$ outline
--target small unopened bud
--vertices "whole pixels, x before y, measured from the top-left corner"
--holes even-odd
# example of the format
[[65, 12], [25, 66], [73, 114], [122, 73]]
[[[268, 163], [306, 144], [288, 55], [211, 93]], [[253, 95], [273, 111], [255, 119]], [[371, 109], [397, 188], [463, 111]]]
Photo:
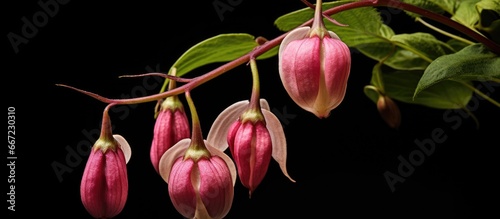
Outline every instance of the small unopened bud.
[[392, 128], [396, 128], [396, 129], [400, 126], [401, 120], [401, 116], [400, 111], [396, 103], [389, 97], [385, 95], [379, 95], [379, 97], [377, 103], [377, 108], [379, 112], [379, 113], [385, 122]]
[[180, 140], [190, 137], [189, 122], [183, 106], [178, 97], [176, 96], [172, 96], [167, 98], [162, 102], [155, 125], [153, 138], [150, 153], [150, 158], [153, 166], [157, 173], [159, 170], [158, 165], [162, 155], [171, 147]]

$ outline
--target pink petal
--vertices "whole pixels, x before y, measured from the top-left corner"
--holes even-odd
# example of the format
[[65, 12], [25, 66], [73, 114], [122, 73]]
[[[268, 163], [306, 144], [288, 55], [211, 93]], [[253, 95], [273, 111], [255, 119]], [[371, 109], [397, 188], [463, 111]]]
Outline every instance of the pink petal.
[[176, 159], [184, 156], [186, 150], [189, 146], [191, 142], [191, 139], [183, 139], [174, 145], [163, 154], [159, 162], [159, 173], [164, 180], [164, 181], [168, 183], [171, 169]]
[[329, 105], [327, 107], [329, 111], [335, 108], [341, 103], [345, 96], [349, 74], [350, 74], [351, 60], [349, 48], [343, 42], [338, 39], [335, 39], [326, 37], [323, 39], [324, 55], [324, 70], [325, 84], [327, 91], [327, 101], [326, 101]]
[[263, 179], [267, 171], [272, 154], [272, 143], [269, 132], [262, 122], [257, 122], [255, 125], [251, 122], [244, 122], [239, 128], [234, 139], [234, 146], [233, 156], [237, 165], [241, 183], [250, 190], [250, 194], [256, 189]]
[[190, 133], [189, 124], [187, 117], [185, 113], [182, 109], [173, 110], [169, 109], [162, 109], [157, 117], [156, 122], [154, 128], [154, 133], [150, 151], [150, 159], [154, 168], [158, 173], [158, 162], [161, 157], [164, 153], [167, 150], [176, 143], [182, 139], [190, 137]]
[[226, 163], [230, 171], [232, 179], [233, 185], [233, 187], [235, 183], [237, 178], [237, 172], [236, 167], [232, 159], [226, 154], [222, 151], [214, 147], [212, 147], [210, 143], [206, 140], [205, 139], [205, 143], [207, 148], [213, 156], [217, 156], [223, 159]]
[[310, 29], [309, 27], [304, 27], [293, 30], [283, 40], [280, 46], [279, 57], [279, 72], [282, 83], [290, 98], [302, 108], [310, 112], [314, 112], [315, 104], [319, 89], [321, 72], [321, 39], [318, 37], [310, 37], [308, 36]]
[[185, 217], [190, 218], [194, 216], [197, 206], [196, 201], [197, 197], [195, 189], [195, 184], [193, 181], [193, 174], [197, 174], [196, 166], [192, 159], [187, 159], [185, 160], [181, 157], [177, 157], [174, 162], [171, 169], [172, 173], [170, 174], [168, 190], [170, 198], [173, 204], [177, 211]]
[[[226, 150], [228, 146], [227, 139], [227, 134], [230, 126], [236, 121], [246, 108], [250, 102], [247, 100], [242, 100], [244, 101], [239, 101], [231, 105], [221, 112], [215, 120], [212, 125], [207, 136], [207, 140], [212, 146], [217, 148], [222, 151]], [[260, 99], [261, 108], [269, 110], [269, 106], [268, 102], [264, 99]]]
[[119, 147], [116, 151], [108, 150], [105, 155], [106, 157], [106, 163], [105, 172], [107, 189], [106, 193], [106, 202], [105, 206], [106, 212], [105, 217], [113, 217], [120, 213], [123, 209], [125, 205], [127, 199], [128, 189], [128, 181], [126, 167], [126, 163], [124, 155], [121, 149]]
[[117, 141], [120, 146], [120, 147], [123, 152], [126, 162], [127, 163], [128, 163], [131, 157], [131, 148], [126, 139], [120, 135], [116, 134], [113, 135], [113, 136], [116, 141]]
[[281, 124], [278, 118], [274, 114], [267, 110], [261, 110], [266, 120], [267, 127], [269, 131], [271, 137], [272, 145], [272, 156], [278, 163], [284, 175], [289, 178], [292, 182], [296, 182], [288, 174], [286, 166], [287, 150], [286, 138]]
[[90, 155], [85, 168], [80, 189], [82, 202], [89, 213], [96, 218], [108, 218], [113, 217], [121, 212], [127, 199], [128, 183], [125, 158], [121, 149], [117, 147], [117, 150], [109, 150], [104, 153], [100, 149], [96, 150], [93, 149]]
[[260, 105], [261, 109], [271, 110], [270, 109], [270, 108], [269, 104], [266, 99], [261, 98], [260, 101]]
[[233, 186], [230, 171], [224, 160], [217, 156], [213, 156], [209, 159], [200, 159], [198, 162], [198, 166], [200, 175], [199, 192], [200, 196], [205, 207], [211, 218], [223, 218], [228, 212], [233, 199]]
[[94, 218], [102, 217], [104, 213], [102, 205], [104, 207], [105, 185], [101, 182], [105, 181], [105, 175], [103, 170], [105, 165], [105, 159], [104, 155], [101, 150], [96, 150], [92, 149], [91, 153], [87, 161], [82, 178], [80, 189], [81, 196], [81, 200], [83, 204], [86, 209]]
[[310, 29], [309, 25], [304, 27], [300, 27], [293, 30], [289, 32], [285, 38], [282, 41], [280, 45], [279, 52], [279, 54], [282, 54], [282, 51], [291, 41], [303, 39], [307, 37], [309, 33]]
[[[224, 188], [224, 196], [225, 198], [223, 207], [223, 211], [218, 215], [219, 217], [217, 218], [223, 218], [228, 213], [231, 208], [234, 196], [234, 181], [231, 181], [234, 179], [232, 170], [229, 167], [231, 178], [229, 182]], [[227, 171], [226, 168], [228, 168], [227, 164], [229, 163], [223, 159], [221, 159], [225, 162], [215, 162], [213, 163], [220, 175], [226, 171]], [[234, 168], [234, 163], [231, 162], [231, 163]]]

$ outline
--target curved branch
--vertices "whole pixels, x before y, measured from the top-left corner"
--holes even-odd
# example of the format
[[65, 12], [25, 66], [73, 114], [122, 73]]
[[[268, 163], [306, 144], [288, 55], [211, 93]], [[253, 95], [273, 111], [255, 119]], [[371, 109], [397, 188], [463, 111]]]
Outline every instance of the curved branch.
[[136, 77], [153, 76], [158, 76], [166, 78], [179, 82], [189, 82], [193, 80], [194, 79], [190, 79], [178, 77], [177, 76], [169, 75], [165, 73], [151, 72], [152, 73], [147, 73], [135, 75], [125, 75], [119, 76], [119, 78], [132, 77]]
[[[254, 58], [279, 45], [284, 38], [291, 31], [289, 31], [257, 47], [250, 52], [232, 61], [226, 63], [211, 71], [192, 79], [187, 83], [174, 89], [152, 95], [127, 99], [109, 99], [90, 92], [81, 90], [67, 85], [58, 85], [76, 90], [106, 103], [125, 104], [135, 104], [156, 101], [174, 95], [178, 95], [192, 89], [225, 73], [234, 68], [250, 61], [250, 58]], [[461, 32], [482, 43], [492, 51], [497, 54], [500, 54], [500, 46], [491, 40], [472, 30], [467, 27], [444, 16], [424, 9], [419, 7], [395, 0], [361, 0], [363, 1], [351, 2], [324, 11], [323, 15], [332, 15], [344, 11], [357, 8], [366, 7], [385, 6], [405, 10], [416, 13], [436, 21], [447, 25]], [[297, 27], [311, 25], [314, 19], [310, 19]]]

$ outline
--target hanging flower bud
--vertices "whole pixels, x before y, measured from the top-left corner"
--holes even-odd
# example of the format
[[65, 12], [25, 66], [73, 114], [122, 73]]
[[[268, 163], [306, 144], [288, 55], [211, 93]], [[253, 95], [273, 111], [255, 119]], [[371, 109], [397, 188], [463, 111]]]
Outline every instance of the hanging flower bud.
[[181, 140], [164, 153], [159, 162], [159, 172], [162, 177], [168, 184], [169, 195], [172, 202], [177, 211], [186, 218], [221, 218], [225, 217], [231, 208], [234, 195], [234, 186], [236, 179], [236, 168], [232, 160], [224, 153], [211, 145], [202, 138], [201, 129], [198, 118], [191, 99], [187, 92], [186, 94], [191, 112], [193, 123], [192, 137]]
[[400, 111], [396, 103], [389, 97], [385, 95], [381, 94], [380, 93], [377, 103], [377, 108], [381, 116], [386, 123], [392, 128], [399, 128], [401, 121], [401, 116]]
[[316, 5], [315, 17], [312, 27], [302, 27], [292, 30], [283, 40], [279, 49], [279, 72], [281, 80], [285, 89], [294, 102], [304, 109], [314, 114], [319, 118], [325, 118], [329, 116], [331, 110], [337, 107], [342, 101], [345, 95], [351, 64], [351, 58], [349, 48], [336, 34], [331, 31], [326, 30], [322, 19], [321, 0]]
[[208, 142], [204, 141], [205, 147], [207, 151], [191, 148], [192, 139], [183, 139], [165, 153], [160, 162], [160, 173], [163, 178], [168, 184], [169, 195], [172, 202], [177, 211], [186, 218], [224, 218], [231, 208], [234, 195], [234, 185], [236, 178], [236, 168], [232, 160], [224, 153], [208, 144]]
[[272, 143], [270, 134], [266, 126], [266, 123], [264, 117], [260, 111], [249, 109], [241, 115], [241, 117], [230, 126], [227, 138], [229, 148], [232, 155], [238, 168], [238, 173], [241, 183], [251, 191], [249, 191], [250, 195], [262, 181], [267, 171], [271, 159], [272, 149]]
[[189, 138], [190, 134], [188, 119], [183, 106], [178, 96], [169, 96], [161, 104], [161, 105], [154, 129], [154, 134], [150, 151], [150, 158], [154, 168], [158, 173], [158, 164], [161, 157], [169, 148], [182, 139]]
[[[157, 173], [159, 171], [158, 164], [161, 157], [169, 148], [182, 139], [190, 137], [189, 122], [182, 103], [177, 95], [168, 97], [160, 103], [160, 108], [157, 112], [156, 122], [154, 128], [154, 133], [150, 153], [150, 160]], [[169, 90], [176, 88], [176, 81], [170, 79], [168, 86]], [[168, 75], [175, 76], [176, 74], [176, 68], [172, 68]]]
[[[248, 107], [249, 103], [248, 99], [243, 101], [240, 101], [233, 104], [221, 112], [215, 120], [208, 134], [207, 140], [212, 145], [216, 146], [219, 150], [224, 151], [229, 147], [228, 140], [232, 142], [233, 137], [237, 137], [233, 133], [236, 129], [237, 124], [241, 129], [241, 121], [239, 118]], [[295, 182], [289, 175], [286, 168], [287, 148], [286, 139], [283, 128], [279, 120], [270, 110], [268, 103], [265, 99], [260, 99], [261, 110], [266, 122], [265, 125], [267, 130], [268, 130], [271, 141], [272, 149], [272, 157], [279, 165], [283, 173], [290, 181]], [[262, 129], [262, 127], [258, 129]]]
[[126, 140], [119, 135], [112, 135], [109, 119], [106, 109], [103, 121], [103, 125], [100, 138], [96, 142], [92, 148], [91, 152], [85, 167], [80, 187], [81, 200], [86, 210], [95, 218], [112, 218], [121, 212], [127, 200], [128, 188], [128, 182], [126, 164], [130, 158], [130, 148]]
[[250, 63], [253, 79], [253, 87], [250, 101], [241, 101], [234, 104], [223, 111], [216, 119], [211, 128], [207, 139], [214, 145], [218, 145], [223, 152], [228, 146], [236, 164], [241, 183], [249, 190], [250, 198], [252, 193], [261, 182], [266, 174], [272, 156], [278, 162], [283, 172], [290, 180], [294, 182], [289, 176], [286, 170], [286, 142], [284, 133], [280, 122], [269, 110], [269, 106], [266, 100], [260, 98], [260, 85], [257, 67], [255, 59], [251, 59]]

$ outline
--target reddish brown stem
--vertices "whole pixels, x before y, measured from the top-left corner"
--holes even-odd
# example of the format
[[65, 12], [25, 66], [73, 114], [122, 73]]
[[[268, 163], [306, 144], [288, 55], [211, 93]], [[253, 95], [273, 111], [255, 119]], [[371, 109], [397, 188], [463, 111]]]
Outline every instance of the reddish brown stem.
[[[191, 90], [200, 85], [223, 74], [236, 67], [246, 63], [252, 58], [256, 57], [279, 45], [283, 39], [290, 31], [289, 31], [259, 46], [250, 52], [234, 60], [222, 65], [215, 69], [202, 75], [192, 79], [187, 83], [174, 89], [163, 92], [158, 94], [128, 99], [109, 99], [90, 92], [81, 90], [70, 86], [58, 84], [58, 86], [68, 87], [88, 95], [105, 103], [126, 104], [135, 104], [156, 101], [174, 95], [178, 95], [183, 93], [188, 90]], [[382, 6], [396, 8], [412, 12], [418, 14], [449, 26], [483, 44], [493, 52], [500, 55], [500, 46], [491, 40], [461, 24], [452, 20], [445, 16], [424, 9], [413, 5], [394, 0], [365, 0], [363, 1], [351, 2], [324, 11], [323, 14], [328, 15], [332, 15], [344, 11], [357, 8]], [[312, 25], [313, 19], [310, 19], [297, 27]]]
[[193, 80], [194, 79], [191, 79], [183, 78], [171, 75], [164, 73], [151, 72], [151, 73], [140, 74], [136, 75], [124, 75], [120, 76], [120, 78], [127, 77], [137, 77], [154, 76], [158, 76], [166, 78], [179, 82], [189, 82]]

